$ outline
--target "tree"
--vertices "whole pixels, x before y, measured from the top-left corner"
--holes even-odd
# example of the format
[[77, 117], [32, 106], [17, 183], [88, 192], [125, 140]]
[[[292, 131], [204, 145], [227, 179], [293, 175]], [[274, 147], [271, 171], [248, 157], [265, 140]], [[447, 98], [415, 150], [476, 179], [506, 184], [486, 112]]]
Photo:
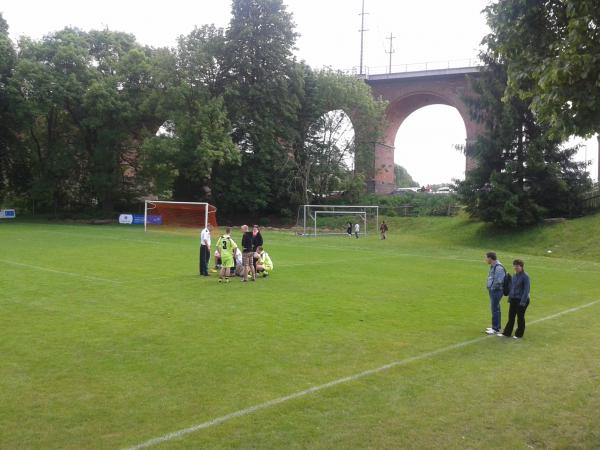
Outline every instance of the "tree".
[[293, 51], [297, 35], [291, 14], [287, 12], [282, 0], [232, 0], [232, 17], [226, 34], [223, 64], [225, 104], [233, 128], [232, 139], [240, 149], [242, 160], [241, 166], [228, 165], [217, 169], [215, 196], [226, 209], [258, 211], [285, 206], [288, 201], [285, 186], [289, 175], [285, 163], [290, 146], [297, 138], [297, 131], [294, 127], [299, 109], [302, 89], [302, 74], [293, 58]]
[[502, 0], [488, 6], [485, 10], [492, 33], [483, 42], [492, 47], [506, 67], [508, 81], [505, 93], [505, 100], [515, 95], [530, 104], [533, 111], [542, 123], [549, 126], [555, 135], [564, 139], [572, 135], [588, 136], [600, 130], [600, 94], [598, 88], [600, 81], [600, 3], [596, 0]]
[[582, 195], [590, 186], [589, 176], [585, 171], [585, 164], [573, 162], [572, 158], [576, 150], [561, 148], [561, 140], [552, 135], [548, 126], [540, 125], [528, 102], [514, 96], [507, 99], [505, 95], [507, 78], [505, 69], [491, 49], [481, 57], [487, 65], [480, 77], [472, 82], [476, 96], [468, 100], [474, 117], [485, 123], [487, 132], [468, 150], [477, 161], [477, 167], [468, 172], [465, 180], [458, 183], [458, 191], [472, 216], [506, 227], [513, 227], [533, 224], [548, 216], [576, 216], [583, 212]]
[[[386, 103], [373, 98], [369, 87], [362, 80], [329, 70], [315, 71], [302, 64], [304, 90], [301, 97], [301, 105], [295, 126], [299, 134], [288, 155], [287, 166], [291, 169], [288, 188], [293, 200], [298, 203], [309, 203], [311, 192], [326, 195], [334, 190], [345, 191], [349, 197], [356, 198], [366, 190], [367, 185], [365, 181], [373, 176], [373, 147], [381, 132]], [[346, 130], [351, 124], [354, 132], [353, 140], [348, 140]], [[343, 163], [353, 159], [352, 167]], [[330, 180], [318, 187], [320, 180]]]
[[418, 187], [421, 185], [413, 179], [405, 168], [401, 166], [396, 164], [394, 170], [395, 168], [395, 176], [396, 186], [404, 188], [413, 187]]
[[137, 44], [133, 35], [106, 30], [86, 32], [72, 28], [65, 28], [38, 41], [22, 38], [19, 44], [19, 56], [11, 88], [19, 94], [18, 113], [19, 121], [24, 131], [21, 135], [22, 156], [29, 173], [27, 193], [38, 205], [38, 209], [51, 208], [55, 210], [82, 209], [96, 202], [107, 211], [112, 211], [117, 203], [130, 203], [139, 193], [131, 170], [147, 127], [157, 127], [156, 118], [147, 103], [154, 88], [149, 71], [149, 52]]
[[64, 209], [70, 202], [77, 201], [80, 187], [83, 182], [84, 172], [80, 164], [79, 143], [79, 135], [64, 106], [75, 93], [74, 86], [78, 83], [74, 72], [85, 67], [86, 46], [81, 36], [75, 32], [63, 35], [65, 40], [62, 44], [50, 36], [40, 43], [26, 38], [20, 39], [18, 60], [11, 83], [11, 89], [18, 94], [18, 100], [16, 104], [18, 120], [22, 129], [20, 159], [27, 169], [19, 180], [14, 173], [13, 185], [26, 191], [29, 198], [37, 204], [39, 209]]
[[320, 117], [309, 127], [302, 151], [295, 155], [294, 162], [295, 180], [299, 188], [299, 193], [303, 194], [302, 201], [306, 204], [310, 203], [313, 198], [321, 199], [330, 196], [332, 192], [342, 190], [345, 180], [352, 174], [354, 154], [354, 134], [351, 121], [343, 110], [336, 110], [324, 114]]
[[[220, 76], [220, 61], [223, 45], [223, 30], [210, 26], [194, 29], [188, 36], [180, 36], [176, 53], [161, 52], [153, 70], [155, 82], [162, 88], [156, 92], [158, 109], [164, 121], [162, 135], [150, 137], [145, 141], [141, 158], [141, 176], [148, 181], [150, 192], [180, 200], [211, 200], [212, 173], [215, 166], [230, 164], [234, 166], [239, 163], [239, 153], [230, 136], [231, 127], [224, 104], [223, 97], [215, 94]], [[176, 73], [173, 77], [172, 67], [176, 67]]]
[[18, 160], [18, 156], [16, 150], [17, 143], [18, 125], [14, 112], [14, 107], [15, 99], [13, 94], [10, 89], [10, 82], [12, 78], [16, 64], [16, 52], [8, 34], [8, 25], [0, 12], [0, 204], [6, 193], [9, 186], [9, 172], [15, 168]]

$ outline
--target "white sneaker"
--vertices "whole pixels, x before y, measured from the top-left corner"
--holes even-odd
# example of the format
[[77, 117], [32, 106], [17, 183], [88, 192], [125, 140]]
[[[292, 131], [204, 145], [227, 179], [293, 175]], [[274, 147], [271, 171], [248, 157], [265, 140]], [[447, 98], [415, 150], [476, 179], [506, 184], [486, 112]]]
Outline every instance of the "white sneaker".
[[522, 339], [520, 337], [514, 336], [513, 335], [513, 339]]
[[502, 332], [497, 332], [496, 335], [502, 337], [502, 336], [507, 337], [509, 336], [505, 336]]
[[492, 329], [488, 329], [484, 332], [488, 335], [493, 335], [497, 333], [495, 330]]
[[489, 327], [488, 326], [485, 330], [485, 332], [492, 331], [494, 331], [493, 328]]

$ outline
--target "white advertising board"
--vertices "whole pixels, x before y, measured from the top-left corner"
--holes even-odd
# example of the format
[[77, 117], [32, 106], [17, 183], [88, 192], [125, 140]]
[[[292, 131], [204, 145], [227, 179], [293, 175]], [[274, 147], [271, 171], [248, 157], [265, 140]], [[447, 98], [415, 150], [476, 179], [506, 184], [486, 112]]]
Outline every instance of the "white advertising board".
[[121, 214], [119, 217], [119, 223], [122, 224], [132, 224], [133, 222], [133, 215], [131, 214]]
[[16, 211], [13, 209], [3, 209], [1, 210], [0, 211], [0, 219], [12, 219], [16, 218]]

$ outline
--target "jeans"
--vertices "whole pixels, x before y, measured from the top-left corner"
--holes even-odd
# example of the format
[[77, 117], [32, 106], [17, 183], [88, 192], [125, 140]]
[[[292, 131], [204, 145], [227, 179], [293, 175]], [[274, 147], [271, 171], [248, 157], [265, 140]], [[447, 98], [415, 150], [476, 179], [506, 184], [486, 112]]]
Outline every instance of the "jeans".
[[200, 259], [199, 270], [201, 275], [209, 276], [208, 275], [208, 263], [210, 259], [210, 252], [207, 245], [201, 245], [200, 248]]
[[520, 299], [510, 299], [509, 318], [503, 332], [504, 335], [510, 337], [514, 328], [515, 316], [517, 317], [517, 329], [514, 336], [521, 338], [523, 336], [525, 329], [525, 313], [529, 303], [524, 306], [520, 306]]
[[498, 290], [489, 290], [490, 303], [492, 319], [492, 327], [495, 331], [499, 331], [501, 326], [501, 310], [500, 303], [503, 296], [502, 289]]

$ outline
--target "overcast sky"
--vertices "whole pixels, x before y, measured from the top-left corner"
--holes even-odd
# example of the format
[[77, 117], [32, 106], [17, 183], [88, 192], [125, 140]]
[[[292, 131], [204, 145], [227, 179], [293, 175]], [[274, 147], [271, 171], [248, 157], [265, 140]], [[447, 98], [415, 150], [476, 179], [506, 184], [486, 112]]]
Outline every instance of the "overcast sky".
[[[101, 28], [130, 32], [143, 44], [158, 46], [174, 46], [177, 36], [188, 33], [196, 26], [212, 23], [226, 28], [230, 15], [230, 0], [172, 0], [168, 2], [151, 0], [106, 0], [99, 2], [68, 0], [41, 1], [27, 0], [3, 0], [0, 9], [9, 25], [11, 36], [16, 40], [21, 34], [36, 38], [67, 26], [75, 26], [85, 30]], [[466, 60], [476, 57], [481, 38], [488, 32], [481, 10], [488, 4], [489, 0], [365, 0], [365, 29], [365, 49], [364, 64], [371, 73], [384, 71], [388, 63], [389, 33], [394, 35], [393, 65], [431, 61]], [[465, 126], [457, 111], [445, 106], [430, 106], [417, 111], [408, 117], [398, 132], [395, 156], [396, 162], [405, 166], [413, 177], [422, 184], [444, 182], [464, 177], [464, 157], [453, 149], [453, 145], [465, 143]], [[284, 0], [295, 20], [300, 37], [297, 43], [297, 56], [316, 68], [326, 66], [344, 70], [359, 66], [360, 34], [359, 36], [361, 0]], [[595, 139], [588, 142], [587, 155], [594, 163], [591, 170], [594, 177], [596, 173], [597, 145]], [[585, 152], [582, 148], [580, 159], [584, 158]]]

